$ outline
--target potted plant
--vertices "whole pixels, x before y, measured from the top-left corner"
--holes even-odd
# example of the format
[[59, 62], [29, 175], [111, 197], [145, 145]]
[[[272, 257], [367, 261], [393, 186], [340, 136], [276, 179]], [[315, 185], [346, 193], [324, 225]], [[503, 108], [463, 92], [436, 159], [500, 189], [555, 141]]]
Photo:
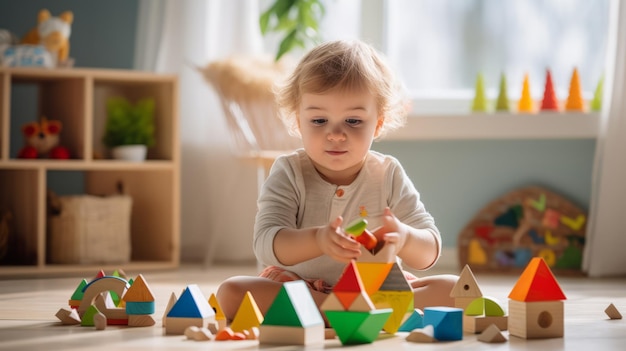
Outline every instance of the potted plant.
[[134, 105], [129, 102], [126, 98], [118, 97], [114, 97], [107, 100], [107, 119], [103, 139], [103, 143], [111, 150], [113, 158], [117, 159], [135, 161], [141, 161], [145, 160], [147, 152], [147, 147], [153, 146], [155, 142], [154, 131], [154, 116], [155, 104], [154, 99], [144, 99], [140, 100]]
[[260, 28], [263, 35], [267, 35], [270, 31], [282, 34], [282, 38], [275, 59], [277, 61], [285, 54], [298, 47], [305, 48], [320, 41], [319, 30], [319, 24], [325, 14], [325, 8], [321, 0], [274, 0], [266, 10], [261, 15], [259, 19]]

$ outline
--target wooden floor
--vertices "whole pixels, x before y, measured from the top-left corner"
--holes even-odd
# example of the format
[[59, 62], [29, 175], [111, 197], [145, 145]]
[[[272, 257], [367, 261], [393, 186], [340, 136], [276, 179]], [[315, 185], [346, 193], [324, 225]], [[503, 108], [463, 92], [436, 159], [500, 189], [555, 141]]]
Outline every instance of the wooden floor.
[[[60, 307], [67, 307], [67, 301], [80, 281], [81, 277], [45, 279], [0, 280], [0, 350], [150, 350], [187, 349], [210, 350], [286, 350], [303, 349], [298, 347], [279, 347], [259, 346], [256, 341], [199, 342], [186, 340], [184, 336], [164, 336], [160, 321], [170, 295], [173, 291], [178, 295], [188, 284], [198, 284], [206, 297], [215, 292], [220, 281], [232, 275], [255, 273], [255, 267], [238, 267], [214, 267], [207, 269], [196, 267], [186, 267], [177, 271], [159, 272], [126, 272], [131, 276], [142, 273], [156, 296], [156, 326], [144, 328], [110, 327], [103, 331], [97, 331], [94, 327], [62, 326], [54, 316]], [[392, 336], [383, 334], [373, 344], [346, 347], [350, 350], [474, 349], [479, 350], [623, 350], [626, 346], [626, 320], [609, 320], [603, 310], [612, 302], [626, 316], [626, 278], [598, 280], [578, 277], [558, 277], [559, 282], [568, 299], [565, 303], [565, 337], [556, 339], [528, 340], [512, 337], [504, 344], [485, 344], [478, 341], [475, 335], [465, 334], [463, 341], [438, 343], [429, 345], [410, 343], [404, 340], [406, 333], [398, 333]], [[499, 276], [475, 275], [484, 295], [496, 298], [506, 307], [507, 296], [516, 280], [516, 276]], [[307, 350], [343, 348], [338, 339], [326, 341], [324, 345], [306, 348]]]

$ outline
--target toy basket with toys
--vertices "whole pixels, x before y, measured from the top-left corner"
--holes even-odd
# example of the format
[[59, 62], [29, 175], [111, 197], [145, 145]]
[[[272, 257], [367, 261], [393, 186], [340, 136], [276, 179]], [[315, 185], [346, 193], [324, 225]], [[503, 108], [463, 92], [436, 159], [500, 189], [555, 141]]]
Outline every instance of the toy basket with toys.
[[130, 225], [131, 219], [132, 197], [123, 193], [107, 196], [81, 195], [59, 196], [52, 192], [48, 192], [48, 206], [49, 210], [48, 219], [47, 257], [48, 263], [63, 264], [114, 264], [125, 263], [130, 260], [131, 252]]

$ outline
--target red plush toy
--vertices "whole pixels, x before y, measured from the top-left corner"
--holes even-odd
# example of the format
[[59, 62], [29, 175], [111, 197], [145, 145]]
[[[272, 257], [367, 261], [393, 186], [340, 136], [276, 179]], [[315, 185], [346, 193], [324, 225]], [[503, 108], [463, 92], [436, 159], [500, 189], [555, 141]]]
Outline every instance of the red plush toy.
[[21, 149], [18, 155], [19, 158], [32, 159], [40, 157], [46, 157], [56, 159], [70, 159], [69, 149], [58, 145], [61, 128], [61, 122], [56, 120], [48, 120], [42, 116], [41, 121], [28, 123], [22, 127], [22, 132], [25, 138], [26, 146]]

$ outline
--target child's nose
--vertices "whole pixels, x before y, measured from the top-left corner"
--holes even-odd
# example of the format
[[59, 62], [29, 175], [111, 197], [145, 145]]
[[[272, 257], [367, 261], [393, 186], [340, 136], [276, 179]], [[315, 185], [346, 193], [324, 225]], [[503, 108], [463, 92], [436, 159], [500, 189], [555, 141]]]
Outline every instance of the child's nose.
[[331, 141], [341, 141], [345, 140], [345, 134], [341, 127], [331, 127], [331, 128], [328, 134], [328, 139]]

